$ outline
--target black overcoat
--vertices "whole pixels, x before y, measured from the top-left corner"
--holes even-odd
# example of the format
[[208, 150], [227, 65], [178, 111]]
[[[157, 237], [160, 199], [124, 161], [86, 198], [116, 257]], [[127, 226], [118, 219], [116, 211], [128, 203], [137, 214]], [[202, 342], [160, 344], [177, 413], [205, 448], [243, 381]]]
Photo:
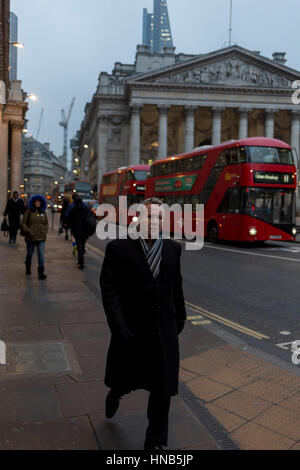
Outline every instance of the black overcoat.
[[[166, 396], [172, 396], [178, 394], [179, 356], [177, 325], [185, 321], [186, 315], [180, 264], [181, 247], [178, 243], [171, 240], [163, 240], [162, 256], [159, 275], [156, 280], [152, 275], [139, 240], [126, 239], [122, 240], [118, 239], [108, 243], [100, 277], [100, 283], [103, 304], [112, 335], [107, 358], [105, 378], [105, 385], [125, 394], [137, 389], [145, 389], [151, 391], [158, 391]], [[116, 333], [124, 326], [128, 327], [135, 337], [132, 344], [128, 346], [123, 344]]]
[[24, 203], [22, 199], [17, 199], [15, 202], [13, 199], [9, 199], [7, 203], [6, 208], [4, 213], [4, 217], [8, 215], [9, 225], [9, 229], [13, 231], [17, 231], [20, 227], [20, 218], [21, 214], [23, 214], [25, 210], [24, 205]]

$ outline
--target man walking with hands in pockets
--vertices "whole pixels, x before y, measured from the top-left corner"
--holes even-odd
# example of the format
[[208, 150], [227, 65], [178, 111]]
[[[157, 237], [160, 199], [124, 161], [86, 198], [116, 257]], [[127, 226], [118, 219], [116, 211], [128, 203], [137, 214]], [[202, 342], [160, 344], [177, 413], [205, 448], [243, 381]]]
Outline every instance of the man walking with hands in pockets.
[[162, 202], [156, 198], [144, 200], [142, 213], [145, 217], [140, 217], [139, 223], [148, 229], [148, 237], [135, 239], [118, 239], [108, 243], [100, 277], [100, 282], [103, 304], [112, 335], [107, 358], [105, 383], [110, 389], [106, 399], [106, 416], [111, 419], [118, 409], [121, 396], [138, 389], [144, 389], [150, 392], [147, 411], [148, 425], [144, 446], [145, 450], [161, 450], [167, 445], [168, 435], [168, 419], [171, 397], [178, 393], [179, 360], [178, 335], [183, 329], [186, 318], [180, 263], [181, 247], [176, 241], [162, 238]]

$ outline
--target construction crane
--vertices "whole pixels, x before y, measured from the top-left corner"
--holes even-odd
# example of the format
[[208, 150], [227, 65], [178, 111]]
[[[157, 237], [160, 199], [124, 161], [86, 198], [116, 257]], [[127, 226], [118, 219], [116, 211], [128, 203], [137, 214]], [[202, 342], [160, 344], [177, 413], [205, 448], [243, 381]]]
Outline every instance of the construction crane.
[[43, 119], [44, 107], [43, 109], [42, 107], [41, 112], [39, 120], [37, 135], [36, 136], [36, 141], [37, 139], [38, 141], [40, 132], [42, 120]]
[[61, 114], [62, 118], [61, 122], [58, 124], [64, 128], [64, 140], [63, 153], [62, 158], [66, 166], [67, 166], [68, 161], [68, 127], [71, 115], [75, 100], [75, 98], [74, 97], [69, 108], [69, 111], [67, 117], [64, 109], [61, 110]]

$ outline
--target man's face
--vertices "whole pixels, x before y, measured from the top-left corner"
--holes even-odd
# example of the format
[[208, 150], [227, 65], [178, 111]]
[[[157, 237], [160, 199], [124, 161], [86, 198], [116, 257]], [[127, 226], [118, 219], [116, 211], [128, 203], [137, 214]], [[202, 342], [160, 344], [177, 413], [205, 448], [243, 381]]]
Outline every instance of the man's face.
[[147, 210], [145, 213], [145, 217], [140, 218], [141, 227], [143, 231], [147, 231], [149, 239], [157, 239], [159, 236], [162, 230], [163, 212], [160, 206], [156, 204], [148, 204], [144, 206]]
[[13, 197], [15, 199], [19, 198], [18, 197], [18, 193], [16, 192], [14, 192]]

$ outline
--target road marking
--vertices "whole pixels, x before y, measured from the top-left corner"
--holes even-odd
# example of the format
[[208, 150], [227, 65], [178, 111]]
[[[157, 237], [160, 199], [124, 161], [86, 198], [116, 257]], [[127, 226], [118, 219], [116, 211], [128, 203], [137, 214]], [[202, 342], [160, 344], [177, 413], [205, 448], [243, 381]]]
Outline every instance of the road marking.
[[211, 321], [209, 320], [204, 319], [203, 315], [198, 315], [196, 316], [188, 316], [187, 319], [188, 320], [194, 325], [200, 325], [211, 324]]
[[291, 332], [285, 331], [281, 331], [280, 334], [285, 335], [286, 335], [286, 336], [291, 334]]
[[291, 342], [283, 343], [276, 344], [276, 346], [282, 349], [286, 350], [290, 350], [292, 352], [298, 349], [296, 348], [298, 347], [293, 346], [294, 341]]
[[298, 248], [287, 248], [281, 247], [273, 248], [269, 247], [271, 248], [263, 248], [263, 250], [270, 251], [286, 251], [294, 253], [299, 253], [300, 251], [300, 249]]
[[276, 256], [263, 254], [258, 253], [254, 253], [244, 250], [245, 251], [239, 250], [230, 249], [226, 248], [218, 247], [211, 245], [207, 244], [203, 246], [205, 247], [213, 249], [231, 252], [235, 253], [239, 253], [249, 255], [261, 257], [277, 259], [283, 260], [285, 261], [300, 262], [300, 259], [292, 259], [292, 258]]
[[105, 253], [101, 250], [93, 246], [88, 243], [86, 243], [86, 247], [92, 251], [93, 251], [103, 257], [105, 256]]
[[187, 319], [190, 320], [194, 320], [203, 319], [203, 315], [198, 315], [196, 316], [188, 316]]
[[256, 331], [243, 326], [211, 312], [203, 308], [186, 301], [186, 305], [192, 310], [200, 313], [204, 316], [221, 323], [229, 327], [248, 335], [260, 340], [265, 339], [270, 339], [269, 337], [263, 334]]

